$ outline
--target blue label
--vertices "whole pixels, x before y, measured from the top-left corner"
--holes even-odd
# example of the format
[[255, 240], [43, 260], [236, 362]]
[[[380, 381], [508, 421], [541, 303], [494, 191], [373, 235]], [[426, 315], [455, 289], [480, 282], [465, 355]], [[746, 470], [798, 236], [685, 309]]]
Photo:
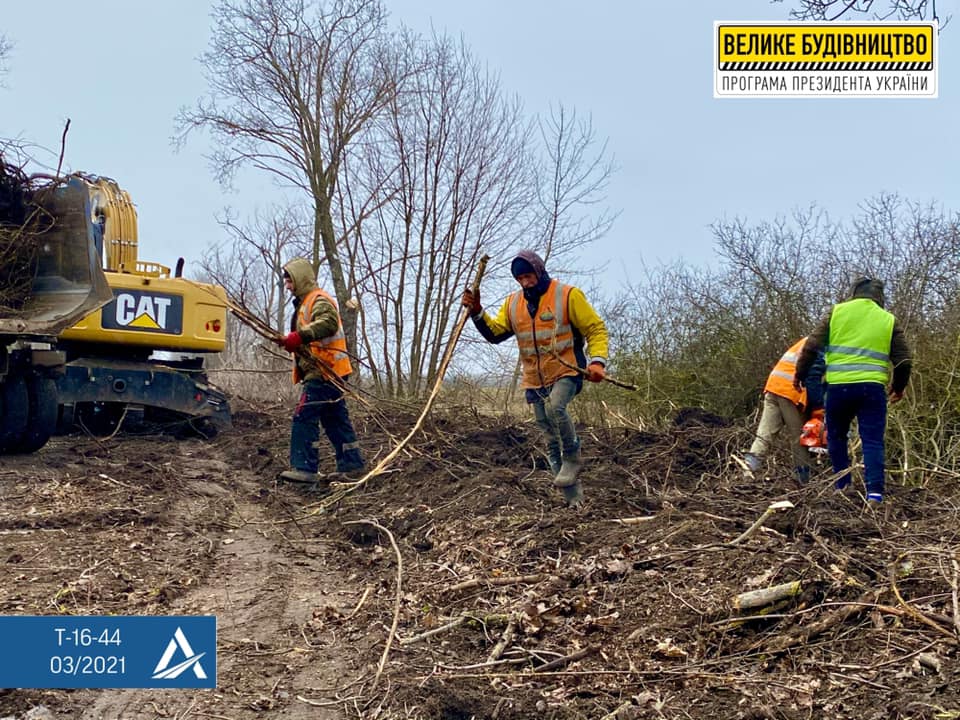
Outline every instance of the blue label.
[[6, 649], [0, 656], [0, 688], [216, 688], [216, 616], [0, 616], [0, 633]]

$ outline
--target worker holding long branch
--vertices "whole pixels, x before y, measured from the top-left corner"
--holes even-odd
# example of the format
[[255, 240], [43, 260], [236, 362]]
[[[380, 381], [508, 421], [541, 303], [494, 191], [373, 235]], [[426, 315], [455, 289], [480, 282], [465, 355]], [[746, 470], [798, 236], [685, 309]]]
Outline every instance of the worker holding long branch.
[[284, 285], [293, 297], [295, 312], [291, 320], [291, 331], [276, 341], [280, 346], [294, 354], [293, 381], [301, 384], [302, 390], [291, 424], [290, 458], [291, 469], [279, 474], [282, 479], [320, 489], [330, 481], [330, 475], [322, 477], [318, 475], [319, 460], [317, 446], [320, 425], [334, 449], [338, 474], [355, 475], [363, 471], [365, 465], [343, 395], [344, 379], [351, 374], [352, 368], [347, 352], [340, 315], [335, 299], [317, 286], [313, 266], [305, 258], [292, 258], [283, 268]]
[[605, 324], [579, 288], [561, 283], [550, 277], [540, 256], [530, 250], [522, 250], [511, 262], [511, 273], [522, 288], [509, 296], [495, 317], [483, 312], [479, 291], [466, 290], [461, 303], [469, 309], [476, 328], [488, 342], [497, 344], [515, 335], [518, 343], [526, 401], [533, 407], [535, 418], [546, 439], [548, 460], [555, 484], [561, 490], [568, 505], [576, 507], [582, 504], [583, 494], [579, 473], [582, 465], [579, 439], [574, 424], [567, 411], [568, 404], [582, 389], [583, 378], [593, 382], [604, 381], [608, 349], [608, 334]]

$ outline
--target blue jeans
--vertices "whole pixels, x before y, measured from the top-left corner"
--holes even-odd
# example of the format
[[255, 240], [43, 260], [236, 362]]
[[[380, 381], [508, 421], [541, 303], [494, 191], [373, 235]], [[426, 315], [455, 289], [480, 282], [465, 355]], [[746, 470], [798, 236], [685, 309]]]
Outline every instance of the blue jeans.
[[325, 380], [311, 380], [303, 382], [301, 395], [291, 424], [290, 463], [292, 468], [313, 473], [318, 472], [319, 462], [316, 444], [319, 439], [319, 426], [322, 426], [335, 452], [337, 472], [348, 472], [360, 469], [364, 466], [354, 429], [351, 423], [341, 389], [333, 383]]
[[567, 406], [581, 387], [573, 377], [562, 377], [551, 386], [528, 391], [527, 396], [528, 402], [533, 406], [536, 422], [546, 438], [549, 462], [554, 473], [558, 473], [564, 456], [573, 457], [579, 452], [580, 443], [572, 420], [567, 412]]
[[[830, 384], [826, 392], [825, 415], [828, 449], [834, 473], [838, 473], [849, 468], [848, 435], [853, 418], [857, 418], [863, 453], [866, 489], [868, 493], [883, 493], [885, 468], [884, 443], [887, 409], [886, 389], [882, 384], [874, 382]], [[847, 472], [836, 481], [837, 488], [846, 487], [850, 482], [850, 476]]]

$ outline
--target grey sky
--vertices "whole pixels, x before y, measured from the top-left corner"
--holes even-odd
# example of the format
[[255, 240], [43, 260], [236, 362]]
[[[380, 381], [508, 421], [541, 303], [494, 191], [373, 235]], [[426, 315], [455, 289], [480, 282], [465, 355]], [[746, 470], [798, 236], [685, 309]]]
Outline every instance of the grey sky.
[[[856, 213], [858, 203], [881, 192], [896, 192], [911, 200], [942, 203], [947, 210], [957, 210], [960, 158], [956, 127], [960, 113], [960, 25], [949, 24], [941, 36], [939, 100], [846, 99], [713, 99], [712, 36], [714, 20], [784, 20], [790, 5], [757, 0], [714, 2], [600, 2], [591, 6], [566, 0], [463, 3], [435, 0], [387, 0], [393, 19], [427, 32], [431, 25], [463, 37], [478, 57], [500, 72], [504, 89], [518, 94], [532, 114], [559, 102], [591, 117], [597, 134], [607, 138], [620, 168], [609, 190], [610, 205], [623, 211], [613, 230], [590, 255], [610, 263], [612, 284], [640, 279], [640, 263], [682, 258], [698, 264], [713, 256], [710, 223], [725, 217], [760, 222], [815, 202], [841, 221]], [[105, 0], [93, 6], [69, 2], [5, 4], [0, 32], [15, 44], [4, 88], [0, 89], [0, 137], [14, 137], [41, 145], [33, 154], [54, 168], [64, 121], [71, 117], [66, 156], [67, 168], [110, 176], [131, 192], [140, 214], [141, 258], [172, 265], [180, 254], [195, 263], [205, 245], [224, 236], [213, 218], [228, 203], [245, 213], [273, 194], [269, 179], [244, 174], [235, 193], [226, 195], [213, 180], [203, 157], [205, 139], [198, 135], [178, 154], [169, 143], [177, 108], [195, 101], [205, 90], [196, 57], [205, 49], [209, 33], [209, 3], [187, 0], [152, 4]], [[956, 2], [940, 1], [940, 15], [954, 13]]]

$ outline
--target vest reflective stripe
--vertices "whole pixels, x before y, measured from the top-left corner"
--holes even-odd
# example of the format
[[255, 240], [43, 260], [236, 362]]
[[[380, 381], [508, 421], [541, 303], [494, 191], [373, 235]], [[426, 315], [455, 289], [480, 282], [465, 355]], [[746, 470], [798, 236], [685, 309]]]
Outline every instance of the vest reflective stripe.
[[831, 314], [829, 336], [825, 354], [826, 364], [826, 380], [828, 384], [841, 384], [863, 382], [887, 383], [890, 368], [889, 353], [895, 317], [868, 298], [857, 298], [835, 306]]
[[[347, 351], [346, 341], [336, 301], [324, 290], [317, 288], [308, 293], [301, 304], [298, 313], [297, 324], [298, 328], [309, 324], [316, 301], [321, 298], [327, 301], [337, 310], [338, 320], [337, 332], [330, 336], [311, 342], [307, 346], [310, 353], [318, 362], [323, 370], [329, 370], [336, 376], [341, 378], [351, 374], [352, 368]], [[293, 382], [298, 383], [303, 377], [295, 355], [293, 371]]]
[[764, 388], [764, 392], [768, 392], [788, 399], [795, 404], [805, 408], [807, 400], [806, 389], [798, 391], [794, 388], [793, 383], [797, 360], [806, 340], [805, 336], [792, 345], [781, 357], [770, 373]]
[[847, 346], [833, 345], [828, 345], [827, 350], [847, 355], [868, 357], [885, 362], [889, 362], [889, 353], [876, 351], [867, 349]]
[[[514, 293], [507, 302], [511, 327], [517, 339], [522, 369], [521, 387], [526, 388], [537, 388], [551, 385], [562, 377], [577, 375], [577, 362], [574, 350], [574, 332], [569, 320], [568, 301], [572, 287], [552, 280], [545, 293], [540, 297], [536, 318], [531, 318], [522, 291]], [[567, 367], [564, 362], [574, 367]]]

